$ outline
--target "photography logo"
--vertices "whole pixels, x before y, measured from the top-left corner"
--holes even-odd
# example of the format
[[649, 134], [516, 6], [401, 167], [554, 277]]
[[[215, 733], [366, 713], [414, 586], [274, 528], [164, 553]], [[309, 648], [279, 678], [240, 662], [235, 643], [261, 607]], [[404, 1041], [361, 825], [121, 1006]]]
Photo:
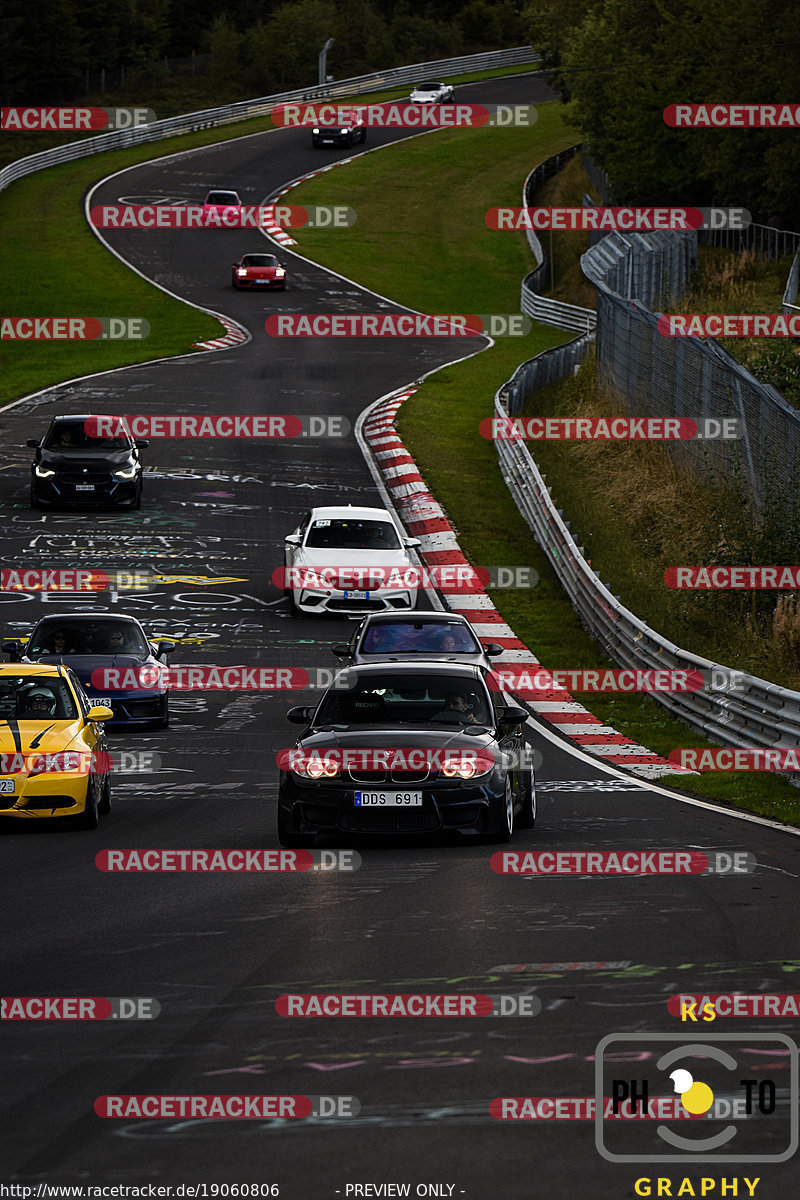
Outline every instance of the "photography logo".
[[636, 1033], [610, 1034], [599, 1043], [595, 1057], [595, 1139], [598, 1152], [610, 1162], [652, 1162], [743, 1163], [787, 1161], [798, 1149], [798, 1046], [786, 1034], [750, 1033], [712, 1035], [693, 1043], [684, 1034]]

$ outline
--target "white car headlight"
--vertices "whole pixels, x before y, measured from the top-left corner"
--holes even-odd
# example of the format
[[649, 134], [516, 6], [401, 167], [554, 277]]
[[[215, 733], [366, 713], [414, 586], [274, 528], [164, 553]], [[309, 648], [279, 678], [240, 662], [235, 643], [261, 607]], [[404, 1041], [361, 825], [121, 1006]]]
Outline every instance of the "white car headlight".
[[285, 276], [286, 272], [283, 268], [277, 268], [275, 272], [275, 277], [281, 277]]
[[247, 276], [247, 268], [239, 267], [237, 270], [237, 276], [242, 277]]
[[140, 469], [138, 461], [127, 468], [122, 468], [118, 470], [114, 471], [114, 477], [123, 480], [132, 480]]
[[48, 478], [54, 476], [55, 472], [50, 469], [44, 468], [37, 464], [35, 467], [35, 473], [38, 478]]

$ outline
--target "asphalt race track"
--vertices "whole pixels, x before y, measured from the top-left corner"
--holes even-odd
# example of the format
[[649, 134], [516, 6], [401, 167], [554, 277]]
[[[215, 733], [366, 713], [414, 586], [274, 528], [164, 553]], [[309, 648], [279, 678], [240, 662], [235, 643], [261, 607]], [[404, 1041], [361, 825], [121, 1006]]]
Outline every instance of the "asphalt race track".
[[[779, 1156], [789, 1143], [790, 1055], [754, 1034], [799, 1036], [798, 1018], [731, 1018], [687, 1027], [666, 1010], [671, 994], [737, 991], [792, 993], [800, 967], [796, 834], [679, 799], [608, 769], [530, 727], [540, 754], [537, 829], [514, 833], [512, 850], [689, 850], [751, 852], [756, 872], [731, 876], [515, 877], [492, 873], [489, 846], [359, 843], [363, 864], [356, 872], [109, 874], [95, 868], [95, 853], [118, 848], [275, 848], [276, 753], [295, 737], [283, 714], [300, 694], [208, 691], [176, 695], [167, 732], [113, 736], [113, 748], [159, 754], [160, 770], [116, 776], [112, 812], [93, 834], [16, 826], [0, 836], [5, 895], [3, 993], [16, 996], [155, 997], [162, 1011], [153, 1021], [4, 1022], [1, 1033], [3, 1177], [18, 1184], [277, 1184], [286, 1200], [403, 1193], [346, 1191], [348, 1185], [395, 1184], [455, 1198], [629, 1197], [639, 1176], [761, 1178], [757, 1196], [782, 1197], [796, 1192], [797, 1161], [752, 1163], [756, 1154]], [[115, 250], [164, 288], [240, 322], [253, 338], [238, 348], [141, 366], [53, 388], [1, 413], [4, 562], [35, 567], [83, 566], [207, 580], [162, 582], [155, 590], [58, 599], [2, 594], [4, 638], [23, 634], [44, 611], [111, 610], [134, 613], [150, 631], [179, 641], [173, 663], [334, 668], [330, 646], [348, 636], [347, 620], [295, 620], [270, 576], [282, 563], [282, 539], [311, 505], [383, 502], [355, 438], [249, 442], [245, 439], [150, 442], [142, 512], [77, 515], [35, 512], [28, 507], [29, 438], [41, 434], [54, 412], [343, 414], [351, 423], [374, 400], [464, 353], [460, 345], [433, 339], [274, 339], [263, 332], [267, 312], [390, 311], [394, 307], [282, 248], [292, 286], [284, 296], [232, 292], [229, 264], [259, 244], [245, 231], [106, 232]], [[621, 1078], [638, 1080], [653, 1056], [641, 1034], [685, 1034], [687, 1044], [725, 1032], [738, 1065], [725, 1095], [741, 1095], [740, 1079], [775, 1081], [775, 1113], [757, 1113], [738, 1134], [752, 1155], [740, 1165], [680, 1161], [645, 1121], [608, 1133], [620, 1153], [664, 1155], [650, 1163], [608, 1161], [597, 1151], [592, 1120], [499, 1122], [489, 1114], [495, 1097], [592, 1097], [597, 1043], [621, 1031], [640, 1037], [611, 1057]], [[312, 151], [307, 131], [285, 129], [175, 156], [109, 178], [94, 194], [93, 204], [156, 196], [198, 200], [214, 185], [238, 189], [246, 203], [262, 203], [288, 181], [354, 150]], [[358, 1019], [281, 1017], [274, 1002], [283, 992], [534, 993], [543, 1005], [537, 1017]], [[357, 1096], [360, 1115], [302, 1119], [100, 1119], [92, 1109], [100, 1095], [262, 1095]], [[542, 82], [521, 77], [459, 88], [457, 98], [523, 103], [544, 98]], [[366, 149], [398, 139], [394, 132], [371, 130]], [[667, 1077], [655, 1094], [673, 1094]]]

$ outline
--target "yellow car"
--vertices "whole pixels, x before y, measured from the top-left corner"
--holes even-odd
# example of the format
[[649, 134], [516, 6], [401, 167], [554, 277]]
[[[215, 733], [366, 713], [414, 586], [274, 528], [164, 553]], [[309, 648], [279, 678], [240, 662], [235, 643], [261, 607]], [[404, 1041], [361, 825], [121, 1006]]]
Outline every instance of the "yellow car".
[[98, 824], [98, 814], [110, 812], [110, 758], [102, 722], [113, 718], [113, 709], [103, 705], [92, 705], [75, 674], [66, 665], [0, 664], [0, 818], [36, 820], [65, 817], [72, 818], [76, 827], [93, 830]]

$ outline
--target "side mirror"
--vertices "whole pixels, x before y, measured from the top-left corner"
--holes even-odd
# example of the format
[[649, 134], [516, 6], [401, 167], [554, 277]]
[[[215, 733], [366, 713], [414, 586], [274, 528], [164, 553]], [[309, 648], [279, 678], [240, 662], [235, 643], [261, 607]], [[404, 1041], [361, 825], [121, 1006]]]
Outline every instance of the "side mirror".
[[164, 654], [171, 654], [176, 648], [176, 643], [170, 640], [162, 640], [157, 643], [157, 656]]
[[525, 723], [528, 719], [529, 713], [524, 709], [519, 706], [510, 705], [500, 712], [499, 717], [499, 723], [505, 725], [516, 725]]
[[302, 540], [301, 535], [297, 533], [293, 533], [288, 535], [284, 538], [284, 542], [290, 544], [294, 546], [299, 546]]
[[114, 714], [112, 709], [106, 705], [96, 704], [90, 707], [86, 719], [89, 721], [106, 721], [113, 718]]
[[410, 538], [404, 538], [403, 540], [406, 547], [411, 548], [418, 548], [421, 544], [421, 540], [418, 538], [412, 537]]
[[8, 654], [12, 662], [19, 662], [22, 654], [23, 644], [14, 640], [4, 640], [1, 646], [3, 652]]
[[489, 643], [483, 646], [484, 651], [488, 657], [495, 657], [504, 653], [506, 648], [496, 643]]
[[348, 644], [340, 643], [335, 645], [331, 648], [334, 655], [340, 658], [349, 657], [351, 652]]
[[137, 449], [144, 449], [148, 447], [150, 443], [150, 439], [140, 438], [135, 439], [135, 444]]
[[27, 446], [33, 448], [38, 448], [40, 445], [41, 439], [29, 439], [25, 442]]
[[286, 718], [290, 723], [306, 725], [313, 719], [314, 708], [307, 706], [295, 706], [286, 712]]

